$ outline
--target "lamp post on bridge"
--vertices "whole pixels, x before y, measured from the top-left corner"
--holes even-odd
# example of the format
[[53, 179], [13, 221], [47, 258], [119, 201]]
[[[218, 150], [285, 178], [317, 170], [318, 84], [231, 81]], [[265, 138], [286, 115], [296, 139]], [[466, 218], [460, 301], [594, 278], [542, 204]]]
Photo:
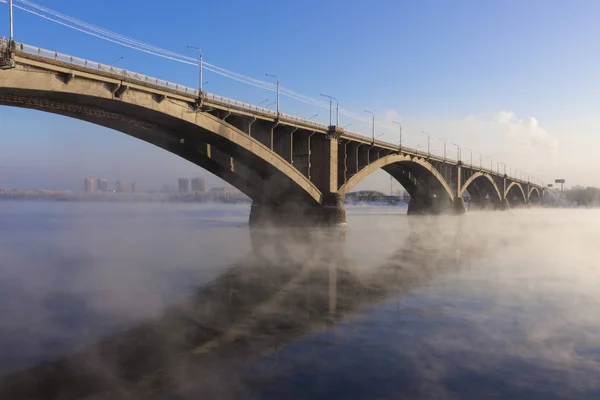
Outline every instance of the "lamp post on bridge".
[[469, 148], [465, 148], [465, 149], [470, 151], [470, 164], [472, 168], [473, 165], [473, 150]]
[[311, 120], [319, 115], [318, 113], [317, 113], [313, 115], [308, 118], [308, 120]]
[[424, 131], [421, 131], [421, 133], [427, 135], [428, 140], [427, 143], [427, 149], [428, 157], [430, 157], [430, 134]]
[[474, 152], [477, 154], [479, 154], [480, 168], [480, 170], [484, 169], [482, 167], [482, 153], [478, 152]]
[[12, 46], [14, 39], [14, 34], [13, 13], [13, 0], [9, 0], [9, 48], [11, 49], [14, 47]]
[[375, 116], [373, 112], [365, 109], [364, 111], [372, 115], [372, 141], [374, 144], [375, 138]]
[[457, 161], [460, 162], [461, 162], [461, 148], [458, 144], [454, 143], [451, 144], [455, 146], [456, 146], [457, 150]]
[[[506, 175], [506, 164], [502, 162], [499, 162], [498, 165], [498, 170], [501, 163], [502, 164], [504, 169], [504, 175]], [[499, 174], [499, 169], [498, 172]]]
[[339, 124], [339, 102], [337, 98], [325, 94], [321, 94], [319, 95], [324, 97], [329, 98], [330, 117], [330, 121], [329, 125], [332, 126], [332, 101], [335, 100], [336, 102], [336, 126], [340, 125]]
[[199, 91], [198, 96], [200, 97], [202, 96], [203, 88], [203, 58], [202, 49], [198, 47], [188, 45], [187, 48], [199, 51]]
[[280, 112], [279, 109], [279, 98], [280, 88], [280, 84], [279, 80], [277, 76], [272, 74], [266, 73], [265, 75], [270, 77], [275, 78], [276, 82], [276, 106], [277, 116], [279, 117]]
[[398, 125], [399, 127], [399, 150], [401, 153], [402, 147], [402, 125], [401, 123], [396, 121], [392, 121], [392, 123], [394, 123]]
[[446, 140], [442, 138], [438, 138], [439, 140], [443, 142], [444, 146], [444, 151], [443, 153], [444, 161], [446, 161]]

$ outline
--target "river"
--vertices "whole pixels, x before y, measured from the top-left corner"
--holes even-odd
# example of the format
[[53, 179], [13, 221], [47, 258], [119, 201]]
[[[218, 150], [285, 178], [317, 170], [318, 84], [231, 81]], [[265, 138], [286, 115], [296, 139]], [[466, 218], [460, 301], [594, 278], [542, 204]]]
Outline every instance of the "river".
[[492, 212], [472, 212], [462, 216], [409, 217], [398, 207], [348, 207], [348, 229], [248, 229], [248, 206], [149, 203], [19, 202], [3, 201], [0, 210], [0, 399], [61, 398], [234, 399], [403, 399], [430, 398], [599, 399], [600, 390], [600, 211], [577, 209], [527, 209]]

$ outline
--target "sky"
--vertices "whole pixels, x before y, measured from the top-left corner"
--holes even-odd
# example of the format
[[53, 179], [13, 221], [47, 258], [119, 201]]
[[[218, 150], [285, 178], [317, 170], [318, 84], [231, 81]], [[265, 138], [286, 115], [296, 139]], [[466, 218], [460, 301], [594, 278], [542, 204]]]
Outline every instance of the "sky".
[[[480, 155], [484, 165], [505, 163], [508, 170], [522, 169], [546, 183], [564, 177], [569, 185], [600, 185], [600, 114], [600, 47], [596, 44], [600, 33], [600, 2], [542, 0], [490, 2], [486, 1], [316, 0], [291, 1], [203, 0], [179, 0], [170, 2], [101, 0], [97, 1], [40, 0], [36, 3], [120, 34], [196, 58], [197, 54], [185, 46], [202, 47], [205, 61], [265, 81], [265, 73], [277, 74], [283, 86], [318, 99], [320, 92], [337, 97], [342, 108], [370, 117], [362, 111], [367, 108], [375, 113], [379, 138], [397, 143], [398, 130], [386, 128], [394, 120], [403, 122], [403, 144], [426, 149], [428, 139], [421, 131], [431, 134], [431, 152], [442, 155], [445, 140], [449, 157], [457, 157], [455, 143], [462, 147], [462, 159], [478, 164]], [[84, 177], [136, 180], [145, 188], [160, 188], [165, 183], [174, 184], [179, 176], [206, 176], [208, 186], [223, 186], [221, 180], [168, 152], [115, 131], [68, 118], [28, 110], [0, 107], [0, 187], [81, 190]], [[197, 67], [155, 57], [113, 44], [16, 10], [15, 15], [15, 40], [107, 64], [123, 57], [116, 66], [194, 87], [199, 83]], [[206, 91], [256, 104], [275, 97], [272, 93], [205, 71]], [[280, 111], [302, 117], [319, 114], [315, 119], [327, 124], [330, 111], [283, 97]], [[381, 171], [360, 186], [389, 191], [389, 178]], [[370, 124], [341, 115], [340, 125], [353, 124], [346, 129], [370, 135]], [[7, 14], [7, 5], [0, 3], [0, 13]], [[0, 29], [0, 35], [8, 34], [8, 26]]]

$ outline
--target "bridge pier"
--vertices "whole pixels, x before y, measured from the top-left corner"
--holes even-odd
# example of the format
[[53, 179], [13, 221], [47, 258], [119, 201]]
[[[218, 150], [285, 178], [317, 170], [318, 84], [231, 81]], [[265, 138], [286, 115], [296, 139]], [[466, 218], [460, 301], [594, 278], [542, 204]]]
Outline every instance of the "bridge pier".
[[249, 225], [252, 227], [263, 227], [267, 226], [290, 227], [302, 226], [307, 227], [313, 226], [316, 227], [337, 226], [346, 227], [346, 215], [344, 203], [342, 197], [336, 193], [332, 193], [324, 197], [324, 205], [310, 206], [299, 203], [292, 202], [282, 205], [262, 204], [255, 202], [252, 203], [249, 219]]
[[510, 207], [509, 201], [507, 199], [503, 199], [501, 202], [497, 203], [494, 204], [494, 208], [497, 210], [508, 210]]
[[451, 203], [439, 200], [439, 199], [431, 197], [416, 197], [410, 199], [407, 212], [408, 215], [420, 215], [443, 214], [464, 214], [466, 211], [465, 203], [462, 197], [456, 199]]
[[453, 206], [453, 210], [455, 214], [464, 214], [466, 213], [466, 209], [464, 199], [461, 197], [457, 197], [454, 199]]

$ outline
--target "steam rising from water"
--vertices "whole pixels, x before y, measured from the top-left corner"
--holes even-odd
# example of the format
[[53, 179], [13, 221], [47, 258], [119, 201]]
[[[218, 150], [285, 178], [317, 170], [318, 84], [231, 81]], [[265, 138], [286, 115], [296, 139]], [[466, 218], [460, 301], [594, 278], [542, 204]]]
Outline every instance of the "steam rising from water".
[[470, 213], [461, 217], [408, 217], [390, 209], [349, 209], [349, 227], [345, 233], [335, 230], [248, 230], [246, 208], [162, 205], [7, 203], [0, 213], [0, 250], [5, 257], [0, 270], [0, 370], [0, 398], [47, 398], [50, 392], [68, 399], [95, 395], [101, 398], [197, 398], [200, 394], [206, 398], [436, 398], [596, 398], [600, 393], [600, 323], [598, 316], [600, 273], [597, 268], [600, 213], [588, 210], [532, 210]]

